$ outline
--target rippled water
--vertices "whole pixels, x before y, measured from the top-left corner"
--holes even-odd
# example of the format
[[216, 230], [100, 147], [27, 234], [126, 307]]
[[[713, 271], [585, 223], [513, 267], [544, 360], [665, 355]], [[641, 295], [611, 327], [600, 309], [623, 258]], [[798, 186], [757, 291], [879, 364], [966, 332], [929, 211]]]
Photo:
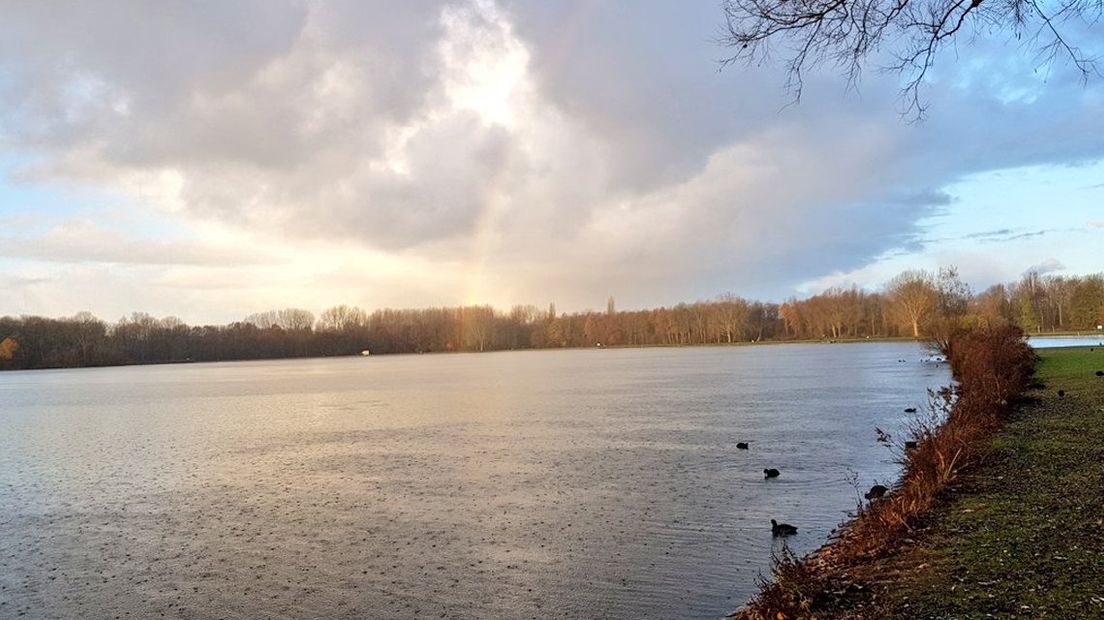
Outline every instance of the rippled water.
[[[721, 617], [754, 592], [756, 576], [769, 565], [771, 516], [801, 527], [792, 544], [800, 552], [817, 547], [856, 501], [852, 472], [862, 486], [894, 477], [892, 455], [875, 441], [873, 428], [898, 429], [906, 406], [921, 406], [927, 388], [948, 381], [946, 367], [923, 363], [918, 345], [896, 343], [711, 348], [559, 351], [384, 357], [0, 373], [0, 617], [73, 618], [330, 618]], [[782, 477], [764, 482], [762, 468], [778, 467]], [[751, 441], [751, 450], [735, 450], [736, 441]]]

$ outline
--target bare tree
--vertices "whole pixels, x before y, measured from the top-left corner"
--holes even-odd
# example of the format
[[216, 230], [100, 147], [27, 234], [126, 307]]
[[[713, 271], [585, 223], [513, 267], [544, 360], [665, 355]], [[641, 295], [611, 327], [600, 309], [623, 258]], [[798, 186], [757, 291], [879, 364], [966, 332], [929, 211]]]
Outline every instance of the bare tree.
[[1048, 306], [1052, 309], [1054, 314], [1052, 323], [1052, 327], [1056, 329], [1063, 329], [1066, 324], [1068, 312], [1074, 290], [1073, 282], [1061, 276], [1045, 276], [1043, 282]]
[[969, 303], [973, 296], [969, 285], [962, 281], [957, 267], [953, 265], [939, 268], [936, 282], [938, 303], [938, 310], [943, 317], [958, 319], [967, 314]]
[[318, 320], [318, 330], [328, 332], [347, 332], [361, 328], [367, 325], [368, 321], [366, 313], [359, 307], [343, 305], [338, 305], [323, 311]]
[[913, 338], [919, 338], [921, 326], [937, 307], [938, 299], [938, 292], [930, 273], [920, 270], [903, 272], [891, 280], [886, 287], [889, 298], [903, 321], [911, 327]]
[[310, 331], [314, 324], [313, 314], [305, 310], [293, 308], [286, 308], [279, 310], [272, 310], [259, 313], [255, 313], [245, 317], [244, 322], [253, 324], [260, 329], [270, 329], [276, 327], [286, 330], [295, 331]]
[[1012, 317], [1007, 287], [1003, 284], [997, 284], [988, 288], [972, 300], [973, 310], [979, 321], [988, 327], [999, 324], [1012, 322]]
[[750, 306], [747, 301], [729, 292], [719, 297], [717, 304], [717, 321], [727, 343], [731, 343], [735, 340], [740, 340], [743, 332], [747, 326], [750, 313]]
[[461, 309], [461, 322], [466, 343], [472, 349], [482, 352], [486, 350], [492, 333], [495, 316], [493, 308], [489, 306], [469, 306]]
[[260, 329], [269, 329], [278, 326], [279, 320], [278, 311], [274, 310], [269, 311], [254, 313], [247, 316], [243, 319], [243, 322], [251, 324]]
[[984, 36], [1013, 37], [1043, 66], [1063, 58], [1072, 63], [1085, 79], [1096, 72], [1096, 58], [1085, 52], [1067, 36], [1079, 26], [1095, 27], [1104, 10], [1104, 0], [869, 0], [722, 0], [726, 21], [720, 43], [734, 51], [723, 63], [763, 61], [774, 44], [786, 48], [787, 87], [799, 101], [805, 69], [824, 64], [839, 68], [853, 86], [873, 55], [884, 50], [893, 58], [885, 68], [903, 75], [902, 93], [906, 115], [921, 118], [926, 110], [919, 90], [940, 51], [961, 41], [964, 36], [974, 39]]
[[294, 308], [287, 308], [278, 311], [278, 325], [286, 330], [299, 331], [311, 331], [315, 322], [313, 314], [305, 310]]

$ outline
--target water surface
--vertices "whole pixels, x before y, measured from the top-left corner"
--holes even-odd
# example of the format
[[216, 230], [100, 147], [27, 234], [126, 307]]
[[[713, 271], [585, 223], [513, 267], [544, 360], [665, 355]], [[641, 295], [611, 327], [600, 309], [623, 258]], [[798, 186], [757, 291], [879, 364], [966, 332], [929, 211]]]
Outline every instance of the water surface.
[[1081, 336], [1030, 336], [1027, 340], [1028, 344], [1035, 348], [1051, 348], [1093, 346], [1104, 346], [1104, 335], [1090, 335]]
[[[377, 357], [0, 373], [0, 617], [85, 618], [416, 618], [637, 617], [719, 618], [754, 593], [756, 576], [770, 565], [772, 517], [800, 526], [792, 547], [803, 552], [818, 547], [856, 502], [856, 487], [893, 479], [892, 453], [875, 441], [874, 427], [899, 430], [908, 406], [922, 406], [927, 388], [947, 382], [946, 366], [924, 363], [921, 347], [903, 342], [670, 349], [587, 350]], [[764, 482], [762, 468], [778, 467], [783, 476]], [[751, 442], [751, 450], [735, 450], [737, 441]]]

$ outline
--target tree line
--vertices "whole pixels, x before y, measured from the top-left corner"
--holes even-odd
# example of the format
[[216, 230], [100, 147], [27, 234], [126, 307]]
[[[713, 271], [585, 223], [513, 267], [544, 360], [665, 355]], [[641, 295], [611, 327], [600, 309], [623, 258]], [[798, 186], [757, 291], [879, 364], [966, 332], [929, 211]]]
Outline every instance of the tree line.
[[374, 354], [560, 348], [572, 347], [725, 344], [771, 340], [829, 340], [898, 337], [938, 339], [955, 327], [974, 325], [1017, 325], [1029, 334], [1094, 330], [1104, 322], [1104, 274], [1071, 277], [1028, 273], [1018, 282], [994, 285], [975, 295], [959, 278], [952, 266], [933, 273], [918, 270], [903, 272], [874, 293], [855, 287], [836, 287], [804, 299], [792, 298], [780, 304], [750, 300], [729, 294], [710, 300], [646, 310], [617, 311], [611, 297], [604, 312], [557, 313], [553, 303], [547, 310], [523, 304], [504, 312], [487, 306], [365, 310], [341, 304], [315, 316], [309, 311], [292, 308], [253, 314], [228, 325], [189, 326], [176, 317], [157, 318], [138, 312], [110, 324], [86, 312], [63, 318], [28, 316], [0, 318], [0, 369], [53, 368], [200, 361], [216, 361], [354, 355], [366, 350]]

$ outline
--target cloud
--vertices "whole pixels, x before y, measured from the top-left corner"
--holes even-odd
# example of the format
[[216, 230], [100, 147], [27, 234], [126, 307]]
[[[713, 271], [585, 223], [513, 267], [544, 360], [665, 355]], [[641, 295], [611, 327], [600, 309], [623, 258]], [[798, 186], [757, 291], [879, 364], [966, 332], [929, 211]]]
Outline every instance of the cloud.
[[1031, 273], [1036, 273], [1041, 275], [1065, 270], [1066, 266], [1062, 262], [1057, 259], [1052, 257], [1030, 267], [1024, 271], [1024, 275]]
[[1014, 230], [1006, 228], [987, 231], [981, 231], [967, 234], [960, 237], [958, 239], [969, 240], [974, 240], [985, 243], [992, 242], [1003, 242], [1020, 240], [1043, 236], [1056, 231], [1052, 229], [1045, 229], [1029, 231]]
[[[1067, 71], [1056, 69], [1044, 90], [1016, 82], [1015, 97], [994, 88], [994, 79], [1013, 70], [1003, 50], [982, 50], [974, 61], [932, 87], [931, 119], [921, 126], [903, 123], [894, 110], [896, 80], [876, 75], [863, 85], [862, 99], [840, 96], [837, 76], [809, 73], [804, 103], [784, 110], [778, 74], [769, 67], [717, 71], [718, 50], [708, 40], [722, 17], [714, 5], [481, 2], [433, 3], [275, 2], [151, 9], [140, 5], [74, 6], [63, 16], [32, 3], [11, 8], [0, 29], [0, 140], [22, 159], [16, 175], [26, 183], [83, 185], [115, 193], [152, 216], [231, 232], [215, 241], [141, 237], [120, 224], [68, 224], [39, 235], [13, 234], [3, 255], [65, 264], [114, 263], [156, 266], [147, 290], [190, 291], [214, 304], [236, 277], [211, 271], [237, 265], [237, 280], [267, 300], [322, 298], [308, 293], [311, 283], [326, 282], [327, 300], [398, 306], [483, 300], [498, 303], [557, 300], [565, 309], [601, 303], [612, 292], [625, 308], [714, 295], [723, 290], [776, 298], [826, 274], [850, 274], [881, 258], [925, 245], [924, 220], [955, 205], [944, 186], [971, 173], [1041, 162], [1071, 162], [1104, 156], [1099, 85], [1084, 87]], [[977, 240], [1005, 240], [1036, 233], [997, 229]], [[274, 263], [295, 274], [277, 278]]]
[[25, 260], [65, 263], [108, 263], [134, 265], [201, 265], [211, 267], [232, 267], [248, 265], [278, 263], [278, 259], [263, 249], [220, 245], [207, 241], [186, 241], [137, 238], [104, 228], [88, 220], [71, 220], [50, 229], [42, 234], [28, 237], [0, 237], [0, 256]]
[[954, 197], [941, 189], [929, 188], [906, 193], [896, 199], [897, 203], [907, 206], [921, 207], [930, 206], [948, 206], [954, 202]]

